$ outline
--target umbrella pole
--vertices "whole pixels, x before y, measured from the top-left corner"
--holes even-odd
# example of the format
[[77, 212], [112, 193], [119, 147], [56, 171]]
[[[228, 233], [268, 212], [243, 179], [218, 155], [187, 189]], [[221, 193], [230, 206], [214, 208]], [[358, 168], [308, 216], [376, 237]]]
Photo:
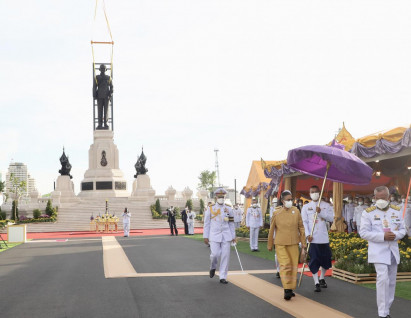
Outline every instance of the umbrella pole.
[[[317, 207], [320, 207], [320, 205], [322, 198], [323, 192], [325, 187], [326, 179], [327, 181], [328, 172], [330, 167], [330, 163], [327, 163], [327, 166], [323, 182], [322, 187], [320, 194]], [[302, 268], [298, 284], [298, 287], [300, 287], [302, 280], [302, 279], [306, 264], [306, 258], [308, 254], [310, 248], [311, 242], [308, 242], [307, 250], [306, 255]], [[318, 213], [316, 210], [314, 217], [314, 219], [310, 235], [312, 238], [313, 234], [318, 214]]]

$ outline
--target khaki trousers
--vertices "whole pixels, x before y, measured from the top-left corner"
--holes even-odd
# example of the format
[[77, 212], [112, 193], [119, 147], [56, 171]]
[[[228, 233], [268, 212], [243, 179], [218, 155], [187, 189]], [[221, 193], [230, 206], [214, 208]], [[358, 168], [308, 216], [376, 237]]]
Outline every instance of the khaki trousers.
[[284, 289], [295, 289], [297, 284], [297, 276], [299, 256], [299, 244], [293, 245], [275, 245], [275, 249], [280, 267], [280, 275], [282, 284]]

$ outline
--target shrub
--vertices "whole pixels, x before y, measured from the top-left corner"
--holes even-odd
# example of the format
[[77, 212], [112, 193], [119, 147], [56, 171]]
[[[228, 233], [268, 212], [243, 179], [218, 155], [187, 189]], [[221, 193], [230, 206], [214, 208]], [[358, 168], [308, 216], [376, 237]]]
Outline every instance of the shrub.
[[158, 198], [155, 203], [155, 211], [160, 214], [161, 214], [161, 208], [160, 201]]
[[51, 200], [48, 200], [45, 212], [49, 217], [51, 217], [55, 211], [55, 210], [52, 206]]
[[190, 199], [186, 201], [186, 205], [185, 206], [189, 208], [190, 212], [193, 208], [193, 203], [191, 199]]
[[38, 209], [34, 209], [36, 210], [33, 210], [33, 217], [34, 219], [38, 219], [40, 217], [41, 213], [42, 212]]
[[0, 208], [0, 220], [6, 220], [6, 212], [2, 211], [1, 210]]
[[200, 214], [203, 214], [205, 209], [205, 204], [203, 199], [200, 199]]

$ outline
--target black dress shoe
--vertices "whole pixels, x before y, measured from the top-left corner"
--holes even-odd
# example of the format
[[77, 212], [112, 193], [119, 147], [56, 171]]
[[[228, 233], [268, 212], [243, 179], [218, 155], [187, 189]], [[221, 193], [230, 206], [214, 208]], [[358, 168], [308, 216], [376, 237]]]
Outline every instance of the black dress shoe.
[[278, 271], [276, 274], [276, 278], [280, 278], [280, 273]]
[[295, 293], [291, 290], [291, 296], [294, 297], [295, 297]]
[[321, 292], [320, 284], [315, 284], [315, 290], [313, 291], [317, 292]]
[[216, 269], [211, 269], [209, 273], [211, 279], [212, 278], [213, 278], [215, 274]]
[[285, 289], [284, 292], [284, 299], [286, 300], [290, 300], [292, 296], [292, 290], [288, 289]]
[[327, 288], [327, 283], [326, 285], [325, 279], [320, 279], [319, 281], [321, 289], [322, 288]]
[[259, 252], [259, 249], [255, 249], [255, 252]]
[[224, 284], [228, 284], [228, 281], [225, 279], [220, 279], [220, 283]]

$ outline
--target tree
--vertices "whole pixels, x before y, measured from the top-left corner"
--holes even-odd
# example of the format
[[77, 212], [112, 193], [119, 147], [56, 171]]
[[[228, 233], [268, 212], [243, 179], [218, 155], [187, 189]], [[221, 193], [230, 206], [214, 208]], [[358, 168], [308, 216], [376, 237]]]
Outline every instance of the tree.
[[54, 212], [54, 208], [52, 206], [51, 200], [49, 200], [48, 199], [47, 204], [45, 211], [46, 214], [51, 217]]
[[18, 219], [18, 202], [23, 192], [26, 188], [26, 182], [21, 180], [15, 176], [14, 177], [14, 173], [10, 173], [10, 179], [9, 179], [11, 186], [11, 191], [14, 195], [13, 202], [14, 205], [12, 210], [14, 214], [13, 216], [12, 214], [12, 219], [17, 221]]
[[208, 189], [206, 190], [211, 191], [213, 190], [213, 187], [216, 181], [216, 172], [214, 171], [210, 172], [209, 170], [205, 170], [201, 172], [198, 178], [200, 182], [199, 181], [198, 188]]
[[189, 208], [190, 212], [191, 211], [193, 207], [193, 203], [191, 199], [190, 199], [186, 201], [186, 205], [185, 206]]
[[12, 209], [13, 213], [11, 215], [11, 219], [17, 221], [18, 221], [19, 215], [18, 217], [18, 213], [17, 200], [13, 200], [12, 205]]
[[155, 211], [159, 213], [160, 214], [162, 213], [161, 210], [160, 200], [158, 198], [155, 203]]
[[200, 214], [203, 214], [205, 209], [205, 204], [203, 199], [200, 199]]
[[3, 181], [4, 182], [0, 182], [0, 192], [1, 194], [4, 190], [5, 186], [5, 182]]

